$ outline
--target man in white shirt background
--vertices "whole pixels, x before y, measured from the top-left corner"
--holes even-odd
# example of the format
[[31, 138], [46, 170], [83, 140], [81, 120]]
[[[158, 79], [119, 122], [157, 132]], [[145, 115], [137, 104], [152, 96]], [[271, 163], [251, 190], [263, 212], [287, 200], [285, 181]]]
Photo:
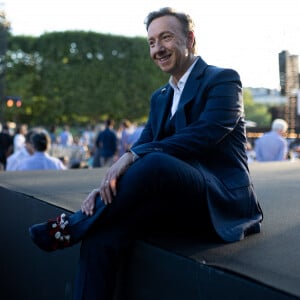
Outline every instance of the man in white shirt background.
[[285, 120], [281, 119], [275, 119], [272, 123], [271, 130], [256, 140], [255, 145], [256, 160], [260, 162], [283, 161], [288, 159], [288, 144], [285, 135], [288, 128], [288, 124]]
[[63, 164], [61, 160], [48, 154], [47, 152], [51, 144], [50, 138], [46, 130], [41, 129], [33, 133], [30, 139], [34, 150], [34, 153], [30, 156], [21, 161], [16, 170], [22, 171], [33, 170], [65, 170], [66, 166]]
[[37, 129], [32, 129], [28, 131], [25, 136], [25, 143], [21, 148], [21, 149], [17, 151], [10, 155], [7, 159], [6, 171], [14, 171], [18, 169], [18, 166], [22, 160], [23, 161], [26, 158], [30, 157], [34, 152], [33, 146], [31, 142], [31, 137], [36, 130]]

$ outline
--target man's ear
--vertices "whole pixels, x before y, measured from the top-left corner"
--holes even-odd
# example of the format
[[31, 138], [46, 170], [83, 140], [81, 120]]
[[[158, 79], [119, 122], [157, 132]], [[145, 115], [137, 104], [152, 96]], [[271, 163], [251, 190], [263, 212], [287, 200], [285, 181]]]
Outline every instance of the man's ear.
[[187, 37], [187, 47], [188, 49], [192, 49], [194, 45], [195, 41], [195, 35], [193, 31], [189, 31]]

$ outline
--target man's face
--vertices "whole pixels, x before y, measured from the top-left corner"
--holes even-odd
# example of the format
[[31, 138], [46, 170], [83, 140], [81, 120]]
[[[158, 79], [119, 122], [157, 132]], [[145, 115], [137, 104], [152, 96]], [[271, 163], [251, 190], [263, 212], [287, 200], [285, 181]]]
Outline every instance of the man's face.
[[174, 77], [179, 80], [186, 70], [186, 66], [188, 65], [188, 56], [193, 40], [194, 36], [191, 32], [187, 37], [183, 33], [182, 26], [177, 18], [173, 16], [163, 16], [152, 21], [148, 28], [148, 42], [150, 50], [150, 55], [154, 62], [158, 65], [161, 70], [170, 74]]

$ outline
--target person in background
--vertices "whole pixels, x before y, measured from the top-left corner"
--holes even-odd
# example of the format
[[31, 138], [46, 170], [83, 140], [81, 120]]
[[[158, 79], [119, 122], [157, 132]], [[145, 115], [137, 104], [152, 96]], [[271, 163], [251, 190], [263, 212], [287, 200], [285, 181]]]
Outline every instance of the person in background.
[[256, 161], [260, 162], [281, 161], [287, 160], [288, 150], [288, 144], [286, 139], [284, 135], [286, 134], [288, 128], [288, 124], [285, 120], [281, 119], [275, 119], [272, 123], [271, 130], [263, 135], [255, 141], [255, 149]]
[[117, 135], [114, 129], [114, 120], [112, 119], [107, 119], [105, 124], [105, 129], [99, 133], [95, 141], [99, 157], [100, 161], [100, 166], [103, 167], [107, 167], [112, 165], [114, 161], [118, 151], [118, 140]]
[[73, 138], [73, 136], [68, 125], [65, 125], [63, 131], [60, 133], [59, 138], [59, 144], [63, 146], [72, 146], [74, 141]]
[[49, 135], [46, 130], [41, 129], [33, 133], [30, 139], [33, 147], [34, 152], [30, 157], [26, 158], [19, 163], [15, 171], [41, 170], [66, 170], [66, 167], [61, 160], [55, 157], [51, 156], [47, 153], [51, 144]]
[[120, 125], [120, 129], [119, 146], [119, 156], [122, 156], [125, 152], [129, 150], [132, 144], [131, 141], [131, 137], [135, 130], [135, 126], [127, 119], [123, 119]]
[[13, 137], [10, 133], [8, 124], [4, 124], [2, 127], [2, 131], [0, 133], [0, 170], [4, 171], [6, 169], [7, 159], [13, 152]]
[[28, 126], [25, 124], [23, 124], [18, 127], [16, 132], [14, 136], [13, 142], [14, 146], [14, 152], [16, 152], [23, 148], [25, 144], [25, 136], [28, 130]]
[[85, 130], [82, 133], [80, 139], [80, 144], [84, 146], [87, 146], [88, 148], [89, 153], [92, 155], [94, 150], [95, 140], [95, 133], [94, 126], [92, 125], [87, 125]]
[[51, 142], [51, 145], [55, 145], [58, 144], [57, 128], [56, 125], [53, 125], [50, 127], [49, 134]]
[[129, 140], [130, 147], [135, 143], [137, 142], [140, 137], [143, 130], [144, 130], [145, 124], [141, 123], [143, 124], [140, 124], [136, 126], [134, 131], [130, 137]]
[[6, 171], [16, 171], [18, 168], [18, 166], [22, 160], [23, 161], [26, 158], [30, 157], [34, 152], [33, 146], [31, 142], [31, 137], [34, 132], [36, 132], [36, 129], [32, 129], [28, 131], [25, 136], [25, 144], [19, 151], [15, 152], [8, 157], [7, 160]]
[[148, 121], [137, 142], [107, 170], [99, 185], [84, 200], [79, 211], [67, 216], [63, 215], [51, 221], [30, 226], [29, 233], [34, 243], [43, 250], [50, 251], [66, 248], [82, 241], [74, 294], [74, 300], [85, 299], [91, 300], [102, 299], [113, 299], [118, 268], [125, 254], [129, 251], [133, 241], [161, 232], [180, 235], [206, 236], [215, 241], [227, 243], [240, 241], [251, 234], [260, 232], [263, 215], [251, 179], [247, 162], [244, 112], [241, 81], [238, 73], [234, 70], [208, 65], [200, 56], [196, 55], [194, 25], [189, 15], [166, 7], [149, 14], [145, 22], [148, 36], [147, 40], [152, 60], [164, 72], [170, 75], [169, 81], [153, 93], [151, 97]]
[[255, 161], [256, 160], [256, 156], [255, 151], [253, 148], [252, 144], [248, 141], [246, 145], [246, 152], [248, 159], [248, 163], [251, 163]]

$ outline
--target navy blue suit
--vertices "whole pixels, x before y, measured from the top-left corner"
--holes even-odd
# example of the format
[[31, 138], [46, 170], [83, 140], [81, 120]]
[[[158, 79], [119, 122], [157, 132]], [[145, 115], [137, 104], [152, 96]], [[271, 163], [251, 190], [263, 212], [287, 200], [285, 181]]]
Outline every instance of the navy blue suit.
[[133, 238], [142, 237], [148, 232], [172, 230], [176, 232], [213, 232], [223, 241], [232, 242], [243, 239], [246, 234], [260, 231], [260, 223], [262, 219], [262, 213], [253, 188], [247, 164], [245, 126], [243, 111], [242, 89], [239, 75], [233, 70], [209, 66], [199, 57], [186, 83], [175, 115], [170, 120], [170, 107], [173, 96], [173, 88], [168, 84], [153, 93], [148, 121], [138, 141], [133, 145], [132, 150], [140, 157], [119, 180], [117, 195], [111, 204], [106, 206], [97, 198], [95, 213], [91, 218], [77, 212], [69, 218], [73, 232], [70, 234], [78, 240], [82, 239], [81, 253], [75, 295], [75, 299], [103, 299], [112, 299], [116, 270], [123, 253]]
[[162, 132], [164, 117], [168, 112], [168, 101], [173, 95], [173, 91], [169, 84], [155, 92], [152, 97], [149, 120], [139, 140], [131, 149], [140, 156], [155, 152], [163, 152], [188, 162], [196, 168], [203, 175], [205, 183], [205, 192], [199, 196], [199, 201], [206, 201], [211, 219], [215, 229], [222, 239], [226, 241], [236, 241], [242, 239], [245, 233], [253, 226], [261, 221], [262, 215], [253, 187], [247, 164], [247, 157], [245, 151], [246, 137], [240, 78], [235, 71], [207, 65], [200, 57], [186, 83], [175, 117], [175, 134], [165, 138]]

